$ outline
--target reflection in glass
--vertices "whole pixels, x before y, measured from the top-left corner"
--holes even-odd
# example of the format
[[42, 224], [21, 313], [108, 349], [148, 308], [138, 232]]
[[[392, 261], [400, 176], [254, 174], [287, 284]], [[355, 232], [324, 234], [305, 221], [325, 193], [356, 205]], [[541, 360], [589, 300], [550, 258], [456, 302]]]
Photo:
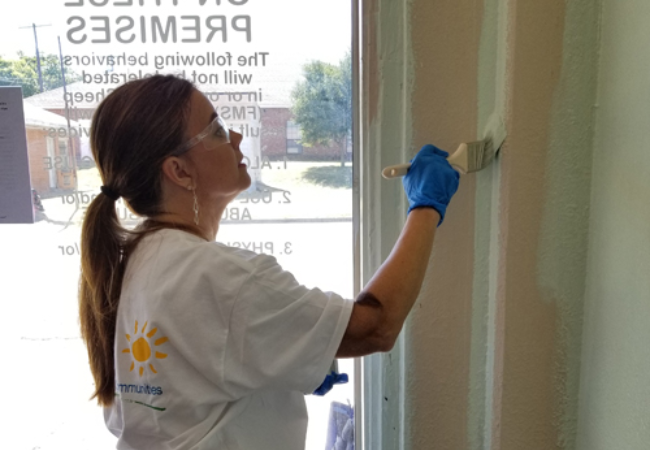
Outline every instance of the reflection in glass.
[[[120, 7], [111, 2], [101, 9], [88, 2], [56, 2], [37, 0], [5, 10], [0, 18], [0, 86], [21, 86], [23, 91], [35, 225], [0, 227], [5, 289], [10, 310], [1, 326], [3, 351], [11, 361], [20, 361], [20, 366], [5, 373], [7, 385], [33, 387], [26, 390], [9, 390], [6, 400], [17, 417], [31, 417], [29, 422], [18, 421], [7, 436], [12, 448], [75, 449], [113, 449], [115, 439], [106, 431], [100, 411], [88, 398], [93, 389], [85, 349], [79, 338], [76, 301], [79, 266], [79, 228], [88, 205], [99, 192], [101, 181], [89, 147], [90, 124], [94, 110], [110, 91], [126, 80], [155, 73], [175, 73], [190, 80], [211, 100], [217, 113], [233, 129], [244, 135], [242, 148], [254, 183], [226, 209], [217, 240], [226, 244], [272, 255], [303, 284], [352, 296], [352, 247], [351, 86], [350, 33], [331, 30], [350, 29], [350, 2], [280, 0], [273, 2], [203, 2], [175, 7], [172, 2], [145, 2], [144, 6]], [[340, 423], [346, 413], [350, 418], [354, 392], [351, 383], [337, 387], [323, 398], [307, 397], [310, 419], [307, 449], [321, 450], [334, 438], [328, 434], [329, 423]], [[196, 31], [178, 29], [175, 42], [165, 17], [202, 16], [229, 16], [228, 31], [215, 32], [208, 43], [210, 28], [204, 19]], [[119, 31], [116, 25], [120, 16], [147, 17], [147, 35], [139, 34], [137, 29]], [[140, 221], [121, 199], [116, 204], [119, 219], [130, 229]], [[352, 360], [342, 360], [339, 368], [352, 376]], [[36, 58], [33, 24], [51, 24], [36, 30], [39, 54]], [[232, 21], [236, 15], [249, 16], [251, 23]], [[152, 17], [160, 17], [161, 28], [150, 28]], [[280, 27], [277, 23], [293, 23], [292, 27]], [[51, 405], [57, 405], [57, 414], [53, 415]]]

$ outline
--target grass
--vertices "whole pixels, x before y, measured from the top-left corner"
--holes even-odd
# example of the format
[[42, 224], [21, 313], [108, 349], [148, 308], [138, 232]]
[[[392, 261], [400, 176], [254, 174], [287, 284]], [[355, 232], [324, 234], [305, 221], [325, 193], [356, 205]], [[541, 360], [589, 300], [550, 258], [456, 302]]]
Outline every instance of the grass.
[[[260, 196], [260, 192], [242, 192], [231, 208], [248, 208], [254, 219], [302, 219], [347, 218], [351, 217], [352, 193], [352, 167], [340, 167], [339, 162], [290, 162], [285, 163], [274, 162], [271, 167], [265, 167], [258, 175], [260, 185], [271, 193]], [[61, 191], [50, 198], [43, 197], [46, 213], [50, 220], [64, 224], [68, 222], [75, 209], [74, 205], [61, 203]], [[97, 167], [78, 170], [78, 190], [89, 195], [98, 194], [101, 181]], [[125, 206], [120, 205], [120, 212]], [[242, 204], [246, 199], [250, 200]]]
[[[264, 170], [263, 177], [265, 184], [273, 185], [277, 184], [282, 185], [282, 188], [291, 190], [296, 188], [295, 183], [329, 188], [342, 189], [350, 189], [352, 186], [352, 168], [349, 164], [342, 168], [339, 163], [333, 163], [288, 162], [286, 170], [272, 171], [268, 171]], [[101, 184], [101, 179], [98, 171], [96, 167], [92, 167], [78, 170], [78, 189], [81, 191], [89, 191], [96, 190]]]
[[316, 166], [307, 168], [302, 174], [302, 179], [309, 183], [328, 188], [343, 189], [348, 189], [352, 187], [352, 166], [346, 166], [342, 167], [339, 165], [329, 165], [325, 166]]

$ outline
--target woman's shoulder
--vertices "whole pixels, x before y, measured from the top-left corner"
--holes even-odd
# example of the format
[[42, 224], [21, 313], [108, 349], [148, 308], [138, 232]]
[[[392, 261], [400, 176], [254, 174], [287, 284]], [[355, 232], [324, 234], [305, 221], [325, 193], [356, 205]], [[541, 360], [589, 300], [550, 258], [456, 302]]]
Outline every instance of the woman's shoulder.
[[145, 290], [151, 292], [174, 292], [181, 290], [186, 294], [190, 291], [221, 292], [225, 290], [237, 292], [240, 286], [250, 280], [258, 270], [259, 265], [264, 258], [259, 258], [254, 254], [214, 242], [209, 242], [191, 233], [172, 229], [163, 229], [151, 233], [142, 240], [129, 260], [125, 277], [125, 285], [138, 291]]
[[272, 256], [239, 247], [233, 247], [219, 242], [215, 242], [216, 247], [225, 255], [229, 255], [237, 259], [245, 262], [255, 267], [265, 263], [275, 263], [276, 259]]
[[233, 247], [217, 242], [209, 242], [191, 233], [180, 230], [166, 229], [157, 232], [152, 235], [146, 245], [151, 246], [160, 246], [165, 254], [173, 254], [176, 260], [192, 261], [192, 267], [203, 267], [212, 272], [214, 265], [223, 264], [237, 267], [246, 272], [253, 272], [262, 267], [277, 264], [276, 258], [268, 255], [261, 254], [245, 249]]

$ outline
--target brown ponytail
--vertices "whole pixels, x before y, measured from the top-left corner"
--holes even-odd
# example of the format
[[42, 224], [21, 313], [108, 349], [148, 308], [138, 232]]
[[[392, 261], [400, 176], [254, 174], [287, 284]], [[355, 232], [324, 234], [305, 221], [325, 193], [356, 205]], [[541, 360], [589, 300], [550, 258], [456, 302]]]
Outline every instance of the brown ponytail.
[[137, 230], [128, 230], [120, 224], [112, 195], [121, 196], [131, 211], [142, 217], [152, 217], [161, 213], [162, 190], [161, 167], [164, 160], [185, 140], [190, 98], [194, 88], [190, 82], [173, 76], [156, 76], [126, 83], [107, 96], [95, 112], [91, 125], [90, 144], [106, 192], [96, 197], [88, 207], [82, 226], [81, 245], [81, 272], [79, 290], [79, 312], [81, 333], [87, 347], [90, 366], [95, 382], [95, 391], [92, 398], [96, 398], [100, 406], [111, 406], [115, 391], [115, 358], [114, 354], [116, 319], [124, 273], [129, 256], [144, 235], [168, 226], [147, 219]]

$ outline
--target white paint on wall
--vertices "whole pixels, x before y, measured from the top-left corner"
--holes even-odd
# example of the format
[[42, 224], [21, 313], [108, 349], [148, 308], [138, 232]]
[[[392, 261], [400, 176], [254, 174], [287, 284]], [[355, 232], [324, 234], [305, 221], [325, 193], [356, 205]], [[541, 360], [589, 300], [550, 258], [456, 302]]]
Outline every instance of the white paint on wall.
[[554, 304], [557, 308], [556, 343], [557, 364], [561, 368], [556, 379], [555, 407], [557, 412], [558, 445], [567, 450], [575, 450], [583, 315], [585, 292], [592, 162], [593, 157], [595, 108], [597, 85], [600, 8], [591, 0], [579, 0], [566, 3], [562, 61], [559, 83], [554, 97], [546, 162], [545, 198], [539, 243], [537, 277], [542, 301]]
[[582, 358], [577, 450], [647, 449], [650, 441], [650, 333], [650, 143], [647, 136], [650, 113], [650, 59], [648, 55], [650, 4], [647, 0], [603, 0], [601, 60], [600, 64], [589, 244], [589, 255]]
[[[472, 316], [467, 429], [469, 450], [490, 450], [492, 440], [494, 417], [495, 356], [497, 311], [496, 288], [499, 248], [499, 205], [500, 167], [498, 156], [492, 165], [476, 174], [475, 209], [476, 224], [474, 242], [474, 266], [472, 296]], [[508, 0], [484, 0], [478, 64], [478, 130], [483, 130], [490, 116], [495, 113], [503, 119], [505, 115], [505, 101], [506, 31]], [[484, 137], [477, 134], [476, 139]]]

